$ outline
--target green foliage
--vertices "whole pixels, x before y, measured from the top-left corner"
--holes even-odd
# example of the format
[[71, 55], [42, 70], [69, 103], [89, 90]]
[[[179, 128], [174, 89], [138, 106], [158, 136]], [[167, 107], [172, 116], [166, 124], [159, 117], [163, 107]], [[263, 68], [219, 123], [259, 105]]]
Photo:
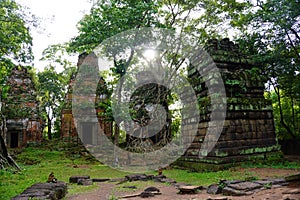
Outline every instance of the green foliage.
[[110, 1], [104, 0], [100, 0], [91, 10], [90, 14], [86, 16], [78, 23], [79, 35], [71, 40], [68, 50], [74, 52], [90, 52], [96, 47], [103, 41], [108, 38], [124, 31], [129, 30], [135, 28], [144, 27], [148, 27], [152, 25], [160, 26], [160, 23], [156, 19], [157, 15], [158, 3], [157, 1], [142, 1], [120, 0], [114, 0]]
[[26, 13], [26, 11], [18, 4], [14, 1], [10, 0], [1, 0], [0, 3], [0, 90], [4, 98], [7, 96], [8, 86], [6, 85], [7, 77], [10, 73], [11, 69], [15, 66], [14, 62], [16, 61], [20, 63], [27, 63], [33, 61], [32, 46], [32, 38], [30, 34], [30, 26], [36, 26], [36, 18], [30, 14]]
[[60, 113], [63, 106], [64, 99], [66, 92], [68, 81], [70, 77], [64, 74], [63, 72], [59, 73], [55, 70], [53, 66], [49, 66], [44, 69], [44, 71], [37, 73], [38, 79], [38, 97], [40, 101], [41, 112], [42, 116], [47, 123], [48, 131], [48, 138], [52, 140], [52, 127], [54, 119], [59, 120], [60, 118]]
[[0, 47], [1, 45], [0, 52], [0, 59], [7, 57], [11, 59], [16, 59], [17, 61], [26, 62], [32, 60], [32, 53], [31, 49], [32, 43], [32, 38], [30, 34], [29, 29], [27, 22], [28, 16], [25, 15], [20, 6], [15, 1], [7, 0], [1, 0], [0, 3]]
[[[280, 100], [281, 106], [279, 106], [278, 97], [278, 96], [275, 91], [271, 91], [270, 93], [266, 93], [267, 100], [268, 99], [272, 101], [273, 109], [273, 113], [274, 117], [277, 136], [278, 139], [293, 139], [293, 136], [300, 138], [300, 111], [299, 102], [294, 98], [293, 97], [294, 93], [290, 94], [286, 94], [283, 90], [280, 90], [281, 102]], [[281, 121], [281, 115], [281, 111], [285, 122], [290, 129], [292, 131], [293, 135], [290, 134], [282, 124]]]
[[295, 0], [267, 0], [265, 1], [252, 1], [248, 3], [247, 8], [239, 17], [231, 21], [232, 25], [237, 28], [240, 32], [238, 41], [244, 53], [258, 65], [265, 76], [264, 80], [269, 80], [270, 87], [276, 92], [272, 96], [275, 114], [276, 126], [279, 137], [284, 138], [296, 138], [299, 134], [299, 128], [296, 127], [296, 111], [299, 106], [299, 84], [300, 58], [300, 34], [299, 22], [300, 12], [299, 1]]

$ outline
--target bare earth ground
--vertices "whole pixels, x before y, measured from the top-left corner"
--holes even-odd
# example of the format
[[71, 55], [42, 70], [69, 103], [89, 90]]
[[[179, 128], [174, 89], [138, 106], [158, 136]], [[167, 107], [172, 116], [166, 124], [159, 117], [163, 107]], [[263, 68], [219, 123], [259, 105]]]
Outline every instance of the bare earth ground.
[[[238, 200], [258, 199], [259, 200], [300, 200], [300, 182], [294, 182], [296, 183], [291, 183], [287, 186], [283, 186], [278, 188], [273, 188], [260, 191], [252, 195], [246, 196], [237, 197], [227, 196], [227, 199]], [[75, 195], [67, 198], [69, 200], [108, 200], [112, 195], [115, 197], [120, 197], [125, 195], [138, 194], [144, 190], [129, 191], [131, 190], [119, 190], [120, 186], [117, 186], [116, 183], [99, 183], [99, 187], [97, 190], [82, 194]], [[150, 197], [146, 199], [153, 200], [205, 200], [210, 198], [213, 199], [217, 199], [217, 197], [225, 197], [221, 195], [215, 195], [207, 194], [205, 189], [197, 194], [189, 195], [183, 195], [177, 194], [178, 190], [173, 186], [161, 183], [154, 183], [150, 186], [154, 186], [160, 189], [161, 195], [157, 195], [154, 197]], [[283, 177], [294, 174], [300, 173], [300, 170], [279, 169], [261, 168], [252, 168], [247, 170], [248, 174], [250, 172], [255, 176], [260, 177], [260, 179], [266, 178]], [[125, 198], [131, 200], [139, 200], [144, 199], [139, 197], [135, 197], [131, 198]], [[244, 169], [240, 169], [241, 172], [247, 171]], [[285, 194], [293, 192], [297, 194]]]

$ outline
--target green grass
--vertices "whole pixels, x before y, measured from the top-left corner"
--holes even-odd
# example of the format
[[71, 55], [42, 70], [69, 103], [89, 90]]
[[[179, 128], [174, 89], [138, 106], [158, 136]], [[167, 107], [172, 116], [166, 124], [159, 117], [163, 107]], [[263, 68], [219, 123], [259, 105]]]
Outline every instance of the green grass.
[[[102, 164], [88, 156], [82, 156], [79, 149], [62, 145], [53, 146], [50, 144], [39, 147], [31, 147], [24, 149], [22, 153], [16, 155], [16, 160], [23, 170], [20, 172], [16, 172], [12, 170], [0, 170], [0, 200], [5, 200], [17, 195], [33, 184], [40, 182], [46, 182], [48, 177], [49, 173], [54, 172], [55, 177], [60, 181], [68, 182], [70, 176], [79, 175], [89, 175], [93, 178], [121, 178], [128, 174], [128, 173], [118, 171], [110, 168]], [[220, 179], [232, 180], [236, 179], [243, 180], [257, 179], [259, 178], [247, 171], [242, 173], [234, 168], [216, 172], [191, 172], [187, 170], [171, 168], [162, 172], [169, 178], [175, 179], [178, 182], [183, 182], [195, 185], [201, 185], [206, 186], [210, 184], [219, 182]], [[253, 164], [249, 163], [243, 166], [243, 168], [256, 167], [267, 167], [293, 169], [300, 169], [300, 163], [286, 162], [275, 162], [270, 164], [266, 163], [262, 164]], [[99, 187], [97, 184], [90, 186], [78, 186], [75, 184], [68, 184], [68, 196], [75, 194], [94, 190]], [[115, 190], [129, 190], [122, 187], [125, 185], [133, 185], [140, 189], [140, 183], [130, 182], [132, 183], [125, 183], [115, 188]], [[143, 188], [152, 182], [145, 182]], [[78, 168], [73, 168], [75, 164]], [[152, 173], [156, 174], [157, 172]]]
[[[124, 177], [125, 173], [113, 169], [94, 161], [87, 160], [83, 157], [79, 157], [75, 160], [67, 156], [64, 151], [49, 150], [40, 148], [26, 148], [21, 154], [17, 155], [16, 160], [22, 169], [22, 171], [17, 173], [12, 170], [0, 170], [0, 200], [8, 199], [20, 193], [25, 189], [35, 183], [42, 182], [46, 182], [49, 174], [53, 171], [56, 178], [60, 181], [68, 182], [70, 176], [79, 175], [89, 175], [93, 178], [113, 178]], [[84, 187], [73, 184], [69, 186], [68, 193], [73, 194], [80, 192], [84, 190], [93, 189], [98, 186], [94, 186]], [[75, 163], [79, 168], [73, 168]], [[28, 165], [29, 162], [32, 165]]]

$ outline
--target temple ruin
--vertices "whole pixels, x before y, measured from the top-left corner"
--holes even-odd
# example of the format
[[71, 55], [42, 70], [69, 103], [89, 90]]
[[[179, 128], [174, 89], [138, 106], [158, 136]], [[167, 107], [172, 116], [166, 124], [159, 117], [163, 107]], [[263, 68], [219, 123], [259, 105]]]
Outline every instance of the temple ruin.
[[29, 143], [34, 143], [42, 141], [42, 129], [43, 123], [41, 118], [39, 115], [39, 104], [37, 100], [37, 96], [35, 86], [31, 75], [29, 71], [26, 67], [20, 66], [15, 66], [12, 70], [7, 82], [9, 89], [7, 98], [3, 99], [2, 111], [6, 117], [6, 130], [3, 137], [7, 146], [11, 148], [21, 147]]
[[[210, 125], [217, 121], [212, 120], [212, 110], [218, 109], [222, 105], [212, 105], [211, 101], [212, 95], [218, 95], [208, 91], [207, 83], [209, 82], [211, 88], [215, 85], [214, 74], [207, 68], [205, 75], [199, 73], [196, 68], [191, 65], [188, 69], [188, 77], [197, 97], [200, 110], [199, 122], [196, 122], [192, 119], [187, 118], [183, 115], [181, 124], [188, 125], [192, 121], [197, 124], [197, 133], [192, 143], [181, 158], [177, 159], [177, 164], [189, 168], [198, 169], [200, 163], [218, 165], [240, 162], [255, 159], [261, 159], [278, 152], [280, 147], [277, 144], [271, 103], [264, 98], [264, 92], [266, 80], [262, 74], [260, 67], [242, 55], [237, 44], [235, 44], [227, 39], [219, 40], [210, 40], [205, 48], [218, 68], [222, 80], [224, 84], [226, 96], [219, 100], [225, 101], [224, 123], [221, 128], [221, 134], [212, 150], [208, 152], [199, 152], [205, 140]], [[97, 111], [98, 121], [90, 121], [90, 116], [82, 116], [79, 123], [75, 128], [74, 118], [72, 114], [72, 89], [74, 82], [75, 75], [70, 82], [69, 92], [66, 97], [67, 104], [62, 113], [62, 131], [61, 136], [65, 139], [79, 139], [76, 127], [80, 129], [82, 141], [86, 144], [93, 144], [97, 145], [101, 144], [98, 136], [100, 132], [97, 128], [98, 123], [105, 134], [110, 138], [113, 136], [112, 119], [105, 118], [101, 113], [105, 113], [105, 110], [95, 107]], [[159, 97], [154, 92], [166, 89], [149, 82], [137, 90], [131, 98], [132, 108], [135, 117], [140, 115], [147, 120], [146, 108], [139, 109], [142, 101], [140, 94], [149, 99], [149, 103], [155, 103], [150, 97]], [[82, 98], [91, 99], [97, 106], [97, 102], [104, 100], [109, 100], [109, 96], [105, 94], [106, 88], [104, 80], [100, 79], [98, 90], [96, 95]], [[95, 55], [88, 55], [84, 54], [79, 57], [78, 66], [78, 70], [82, 65], [83, 60], [88, 63], [97, 66]], [[158, 142], [163, 137], [162, 133], [169, 135], [172, 127], [166, 126], [157, 136], [150, 138], [154, 144]], [[194, 135], [189, 133], [196, 130], [188, 130], [196, 126], [187, 126], [184, 130], [183, 136]], [[159, 103], [166, 107], [166, 93], [160, 99]], [[145, 122], [138, 119], [132, 119], [141, 124]], [[126, 142], [130, 143], [133, 137], [128, 137]], [[147, 80], [147, 78], [141, 78], [141, 80]]]
[[[197, 164], [202, 163], [221, 164], [238, 162], [258, 158], [265, 158], [273, 152], [278, 152], [279, 149], [277, 144], [271, 103], [264, 98], [264, 92], [266, 80], [261, 73], [260, 66], [257, 66], [249, 60], [242, 56], [237, 45], [227, 39], [219, 40], [210, 40], [206, 48], [219, 70], [225, 86], [227, 107], [225, 119], [221, 134], [213, 150], [200, 159], [201, 153], [199, 151], [206, 135], [210, 121], [213, 106], [220, 106], [218, 105], [211, 105], [210, 99], [212, 94], [208, 92], [206, 81], [210, 79], [211, 88], [214, 86], [214, 81], [209, 71], [205, 77], [198, 73], [194, 67], [190, 67], [188, 71], [188, 75], [195, 90], [199, 103], [201, 109], [200, 118], [197, 134], [192, 144], [183, 156], [178, 160], [178, 164], [184, 166], [191, 168], [197, 168]], [[183, 119], [183, 123], [189, 123], [189, 119]]]
[[[81, 141], [85, 144], [101, 144], [100, 135], [102, 130], [107, 137], [112, 137], [112, 121], [102, 114], [106, 111], [101, 104], [108, 100], [109, 96], [107, 93], [107, 89], [104, 81], [101, 77], [98, 83], [98, 87], [95, 96], [86, 96], [83, 94], [82, 98], [85, 100], [89, 100], [94, 103], [97, 115], [96, 122], [91, 111], [91, 116], [83, 116], [85, 119], [76, 122], [73, 115], [72, 110], [73, 86], [74, 88], [75, 78], [81, 78], [77, 76], [79, 71], [84, 69], [86, 66], [86, 64], [91, 65], [96, 69], [98, 75], [98, 68], [97, 57], [93, 54], [88, 54], [84, 53], [79, 56], [77, 66], [77, 71], [70, 80], [69, 85], [68, 92], [65, 98], [65, 106], [62, 111], [61, 124], [61, 137], [66, 141], [73, 141], [77, 142]], [[86, 84], [90, 84], [87, 80], [82, 83]], [[83, 88], [89, 88], [89, 85], [84, 85]], [[90, 80], [91, 84], [95, 80]], [[80, 131], [76, 130], [80, 128]], [[100, 131], [99, 128], [99, 124], [100, 126]]]

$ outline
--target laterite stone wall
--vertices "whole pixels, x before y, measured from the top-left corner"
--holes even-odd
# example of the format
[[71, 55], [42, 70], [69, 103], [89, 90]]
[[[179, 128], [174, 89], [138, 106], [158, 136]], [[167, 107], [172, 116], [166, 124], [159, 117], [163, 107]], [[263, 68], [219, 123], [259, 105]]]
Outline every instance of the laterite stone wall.
[[[220, 40], [222, 41], [214, 40], [209, 41], [206, 49], [211, 56], [219, 70], [225, 86], [226, 96], [224, 99], [219, 99], [227, 103], [224, 125], [218, 141], [212, 151], [200, 158], [201, 153], [200, 149], [206, 135], [209, 124], [211, 124], [211, 110], [222, 105], [211, 105], [210, 94], [206, 85], [207, 77], [210, 76], [210, 83], [213, 83], [213, 74], [208, 73], [204, 78], [195, 68], [190, 67], [188, 71], [188, 75], [195, 90], [198, 99], [200, 110], [200, 119], [197, 134], [192, 144], [181, 159], [179, 159], [178, 163], [200, 162], [216, 164], [221, 164], [239, 162], [255, 158], [265, 158], [268, 154], [279, 150], [276, 139], [274, 123], [271, 103], [264, 98], [264, 85], [267, 81], [262, 74], [258, 66], [246, 59], [240, 54], [238, 45], [235, 44], [227, 39]], [[190, 119], [183, 119], [183, 123], [188, 123]]]

